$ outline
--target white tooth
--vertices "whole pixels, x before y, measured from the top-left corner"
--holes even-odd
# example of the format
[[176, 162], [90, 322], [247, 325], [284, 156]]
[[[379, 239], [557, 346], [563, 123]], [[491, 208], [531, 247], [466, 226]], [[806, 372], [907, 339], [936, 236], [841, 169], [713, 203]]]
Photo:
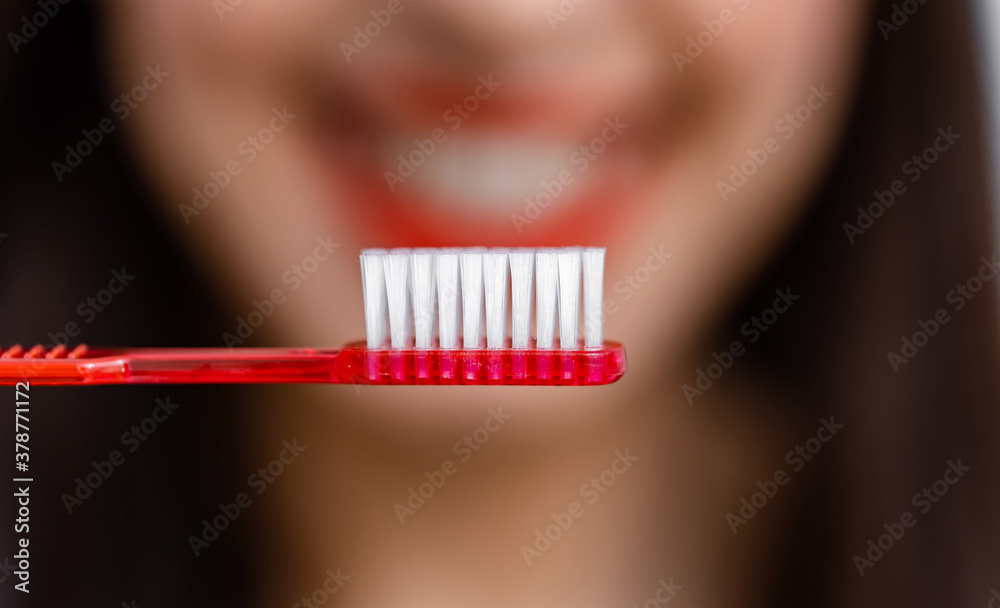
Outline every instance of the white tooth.
[[591, 247], [585, 249], [583, 253], [584, 339], [586, 348], [599, 348], [603, 346], [603, 283], [606, 248]]
[[553, 349], [556, 331], [559, 284], [558, 258], [557, 250], [551, 249], [538, 249], [535, 254], [536, 298], [536, 345], [538, 349]]
[[414, 314], [415, 347], [419, 349], [431, 349], [434, 335], [435, 319], [436, 286], [435, 277], [435, 249], [414, 249], [411, 256], [411, 278]]
[[494, 248], [487, 251], [483, 256], [483, 266], [485, 297], [485, 309], [487, 349], [500, 349], [506, 347], [507, 335], [507, 311], [509, 287], [510, 283], [508, 267], [508, 249], [500, 248]]
[[369, 349], [381, 349], [388, 333], [387, 303], [384, 275], [384, 260], [387, 256], [387, 252], [382, 249], [366, 249], [361, 252], [360, 256], [365, 314], [367, 345]]
[[582, 249], [577, 247], [560, 250], [558, 254], [559, 289], [560, 345], [562, 349], [567, 350], [577, 349], [579, 337], [579, 315], [581, 280]]
[[534, 268], [535, 262], [534, 249], [515, 249], [509, 253], [510, 271], [511, 269], [512, 349], [525, 349], [530, 348], [532, 311], [532, 297], [534, 285]]
[[413, 320], [411, 312], [411, 290], [409, 278], [410, 256], [410, 249], [393, 249], [384, 258], [386, 291], [388, 298], [388, 304], [391, 344], [393, 349], [410, 348], [413, 336]]
[[463, 345], [465, 349], [477, 349], [481, 347], [483, 332], [483, 255], [486, 249], [480, 248], [470, 248], [464, 250], [460, 256], [463, 306]]
[[[575, 182], [568, 186], [559, 183], [558, 176], [561, 171], [571, 169], [570, 160], [577, 146], [568, 142], [549, 142], [513, 139], [501, 136], [488, 136], [458, 132], [443, 143], [439, 144], [407, 180], [408, 186], [427, 193], [434, 199], [445, 204], [467, 206], [471, 204], [503, 211], [512, 208], [522, 208], [527, 198], [534, 199], [545, 192], [544, 183], [555, 183], [562, 188], [561, 196], [578, 187], [585, 176], [574, 171]], [[386, 159], [387, 167], [396, 172], [399, 164], [398, 153], [408, 154], [417, 149], [412, 137], [402, 147], [392, 146], [395, 153]]]
[[436, 255], [436, 268], [439, 326], [439, 343], [441, 349], [453, 349], [458, 348], [458, 335], [460, 323], [459, 313], [461, 300], [460, 295], [459, 250], [453, 249], [440, 249]]

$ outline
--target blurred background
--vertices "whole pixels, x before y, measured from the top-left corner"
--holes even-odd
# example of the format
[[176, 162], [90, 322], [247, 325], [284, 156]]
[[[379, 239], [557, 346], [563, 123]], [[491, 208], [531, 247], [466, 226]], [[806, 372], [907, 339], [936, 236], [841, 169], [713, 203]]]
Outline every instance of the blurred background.
[[[597, 0], [280, 2], [276, 0], [10, 0], [0, 8], [0, 105], [5, 145], [0, 148], [0, 346], [62, 343], [137, 346], [246, 346], [337, 346], [364, 336], [358, 254], [363, 247], [606, 245], [605, 335], [628, 348], [629, 374], [612, 386], [577, 389], [520, 387], [146, 386], [30, 389], [30, 529], [16, 529], [15, 461], [10, 462], [0, 514], [0, 606], [692, 606], [1000, 606], [1000, 401], [996, 287], [1000, 152], [1000, 6], [984, 0]], [[0, 452], [14, 454], [14, 389], [0, 392], [10, 414], [0, 428]], [[17, 538], [30, 537], [30, 595], [18, 590]], [[278, 290], [286, 296], [248, 336], [238, 328]], [[439, 477], [449, 461], [458, 472], [421, 499], [417, 489]], [[331, 254], [304, 274], [305, 260]]]

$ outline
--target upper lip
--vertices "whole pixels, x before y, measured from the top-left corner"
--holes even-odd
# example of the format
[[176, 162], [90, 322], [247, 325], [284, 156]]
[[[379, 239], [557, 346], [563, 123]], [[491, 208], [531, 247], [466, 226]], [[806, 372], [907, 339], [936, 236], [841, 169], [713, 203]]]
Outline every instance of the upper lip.
[[484, 100], [480, 94], [480, 103], [460, 128], [471, 130], [515, 130], [524, 134], [557, 136], [565, 138], [589, 136], [592, 129], [610, 115], [630, 112], [642, 97], [636, 82], [609, 82], [604, 74], [569, 73], [557, 72], [529, 75], [508, 71], [484, 69], [480, 72], [453, 73], [416, 65], [375, 65], [368, 69], [349, 70], [345, 75], [345, 85], [357, 104], [386, 129], [408, 132], [444, 127], [443, 115], [468, 98], [484, 91], [483, 82], [495, 83], [494, 91]]

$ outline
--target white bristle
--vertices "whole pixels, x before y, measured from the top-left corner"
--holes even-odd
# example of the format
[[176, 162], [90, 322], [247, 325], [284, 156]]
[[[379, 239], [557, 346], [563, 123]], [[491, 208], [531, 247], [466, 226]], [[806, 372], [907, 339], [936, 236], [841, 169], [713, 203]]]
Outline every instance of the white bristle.
[[[431, 249], [364, 249], [360, 255], [368, 348], [467, 349], [570, 349], [603, 347], [603, 289], [606, 249], [602, 247], [572, 247], [556, 249], [503, 248]], [[532, 314], [536, 339], [532, 341]], [[580, 325], [581, 311], [583, 318], [582, 341]]]
[[487, 349], [500, 349], [505, 348], [507, 343], [509, 283], [508, 249], [494, 248], [483, 254], [483, 266], [485, 301], [486, 335]]
[[435, 255], [435, 271], [437, 282], [437, 289], [439, 324], [439, 343], [441, 349], [453, 349], [458, 348], [458, 339], [460, 324], [460, 291], [459, 250], [449, 249], [442, 249]]
[[529, 349], [531, 339], [532, 299], [534, 284], [534, 276], [535, 260], [534, 250], [528, 249], [517, 249], [510, 252], [509, 257], [511, 280], [512, 339], [512, 349]]
[[557, 250], [549, 249], [538, 249], [535, 254], [536, 296], [536, 346], [540, 349], [553, 349], [555, 340], [559, 286], [558, 255]]
[[410, 257], [411, 265], [410, 270], [413, 302], [415, 347], [419, 349], [431, 349], [435, 331], [435, 312], [436, 292], [435, 269], [435, 249], [414, 249]]
[[578, 349], [579, 335], [579, 319], [582, 257], [582, 250], [578, 248], [567, 248], [559, 251], [558, 256], [559, 291], [560, 345], [562, 349]]
[[583, 250], [583, 286], [584, 344], [586, 348], [599, 348], [603, 346], [603, 283], [606, 248], [591, 247]]
[[411, 291], [409, 278], [410, 256], [410, 250], [404, 249], [393, 249], [384, 257], [385, 263], [385, 278], [390, 328], [391, 345], [393, 349], [408, 348], [412, 346], [413, 330], [413, 321], [411, 303]]
[[384, 262], [387, 252], [381, 249], [369, 249], [361, 251], [360, 257], [366, 326], [367, 345], [369, 349], [378, 349], [383, 347], [388, 331], [388, 322], [386, 292], [384, 274]]
[[486, 249], [480, 248], [464, 249], [460, 255], [463, 314], [463, 348], [468, 349], [476, 349], [481, 347], [483, 332], [483, 256]]

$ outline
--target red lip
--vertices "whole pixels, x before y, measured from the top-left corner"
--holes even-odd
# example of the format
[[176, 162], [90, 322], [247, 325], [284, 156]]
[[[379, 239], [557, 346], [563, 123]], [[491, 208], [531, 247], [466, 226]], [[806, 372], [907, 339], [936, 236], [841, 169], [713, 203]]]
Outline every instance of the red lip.
[[633, 112], [636, 100], [648, 98], [648, 91], [643, 91], [639, 84], [604, 72], [594, 73], [567, 70], [528, 75], [488, 69], [477, 72], [458, 73], [416, 61], [396, 57], [383, 62], [374, 59], [363, 67], [346, 73], [344, 82], [358, 104], [387, 126], [407, 130], [443, 127], [443, 114], [468, 100], [477, 106], [470, 118], [462, 123], [462, 130], [513, 128], [520, 132], [545, 133], [571, 136], [586, 130], [589, 125], [599, 124], [605, 117]]

